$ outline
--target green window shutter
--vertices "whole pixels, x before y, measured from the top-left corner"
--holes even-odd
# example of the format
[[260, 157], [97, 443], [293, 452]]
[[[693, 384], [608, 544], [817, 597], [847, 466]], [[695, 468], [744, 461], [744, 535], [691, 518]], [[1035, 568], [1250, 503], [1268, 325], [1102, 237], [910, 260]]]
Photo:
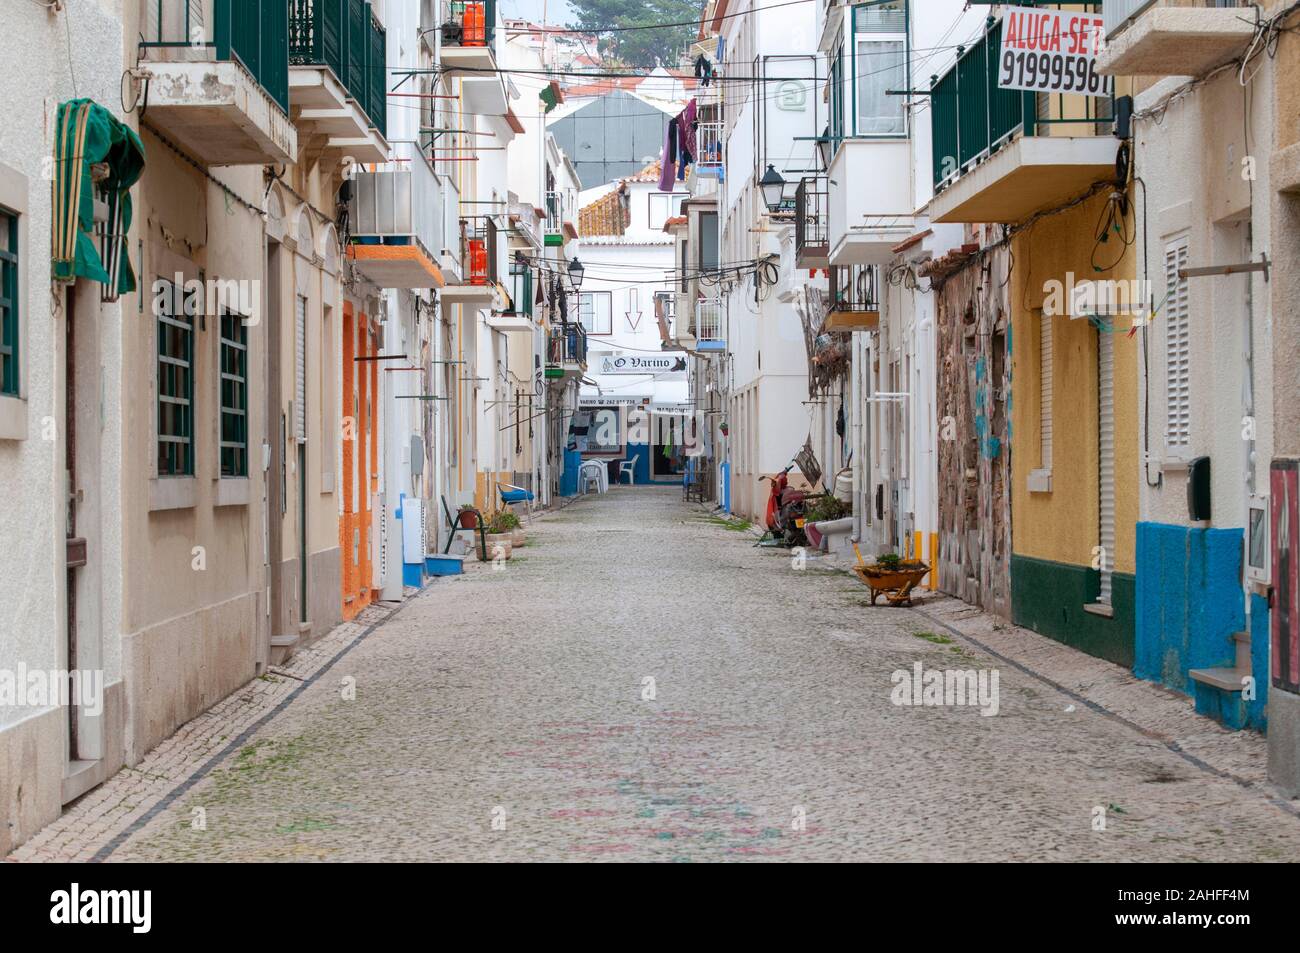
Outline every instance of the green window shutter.
[[201, 305], [195, 298], [196, 292], [189, 293], [182, 301], [183, 290], [164, 278], [154, 286], [163, 292], [155, 296], [158, 334], [157, 395], [158, 425], [158, 472], [160, 476], [194, 475], [193, 427], [194, 367], [194, 334], [193, 315]]
[[19, 396], [19, 304], [20, 298], [18, 290], [18, 216], [0, 209], [0, 394]]
[[226, 311], [222, 314], [220, 332], [220, 364], [221, 386], [220, 430], [221, 476], [226, 477], [244, 477], [248, 475], [248, 431], [247, 328], [243, 316]]

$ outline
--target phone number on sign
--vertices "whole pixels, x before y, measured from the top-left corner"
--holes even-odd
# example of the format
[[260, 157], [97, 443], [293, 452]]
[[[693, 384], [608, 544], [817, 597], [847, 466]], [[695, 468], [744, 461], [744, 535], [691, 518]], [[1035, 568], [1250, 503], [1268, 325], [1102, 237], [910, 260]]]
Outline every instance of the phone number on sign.
[[1112, 78], [1096, 73], [1094, 59], [1057, 53], [1006, 50], [1002, 55], [999, 87], [1016, 88], [1042, 92], [1077, 93], [1092, 95], [1110, 95]]

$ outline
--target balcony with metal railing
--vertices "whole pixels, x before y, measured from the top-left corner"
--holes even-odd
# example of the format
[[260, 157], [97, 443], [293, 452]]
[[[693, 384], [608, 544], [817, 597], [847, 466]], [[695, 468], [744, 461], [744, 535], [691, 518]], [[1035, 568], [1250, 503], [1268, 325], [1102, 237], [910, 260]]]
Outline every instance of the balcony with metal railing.
[[578, 322], [569, 322], [552, 326], [548, 334], [545, 377], [549, 379], [571, 378], [580, 376], [587, 370], [587, 336], [585, 328]]
[[690, 335], [694, 340], [693, 347], [687, 347], [697, 351], [724, 351], [726, 344], [723, 328], [723, 305], [719, 299], [705, 299], [697, 301], [691, 323]]
[[577, 237], [577, 230], [572, 223], [575, 210], [568, 194], [562, 190], [549, 190], [544, 195], [544, 242], [545, 246], [562, 247], [570, 240]]
[[1098, 59], [1098, 69], [1102, 74], [1155, 76], [1202, 75], [1232, 59], [1244, 51], [1254, 33], [1254, 18], [1244, 0], [1103, 0], [1102, 11], [1107, 46]]
[[880, 265], [854, 264], [830, 267], [828, 315], [822, 326], [826, 330], [839, 330], [843, 331], [870, 330], [878, 327], [880, 316]]
[[800, 268], [824, 268], [828, 264], [829, 244], [828, 203], [828, 178], [824, 176], [804, 176], [800, 181], [795, 192], [795, 209], [794, 213], [796, 265]]
[[289, 118], [287, 9], [283, 0], [141, 0], [140, 68], [147, 73], [147, 112], [152, 125], [204, 166], [283, 163], [297, 160], [297, 133]]
[[724, 158], [725, 154], [724, 123], [720, 121], [704, 121], [697, 124], [696, 139], [697, 155], [695, 159], [694, 171], [697, 176], [724, 178], [725, 174]]
[[367, 0], [289, 0], [289, 91], [298, 126], [314, 139], [323, 139], [322, 151], [348, 155], [358, 162], [383, 162], [389, 157], [386, 136], [387, 95], [386, 34]]
[[500, 297], [500, 306], [505, 307], [505, 293], [498, 293], [498, 232], [493, 221], [487, 218], [461, 218], [459, 225], [460, 278], [458, 282], [449, 279], [447, 286], [442, 289], [441, 295], [444, 300], [479, 307], [495, 305]]
[[1014, 223], [1053, 203], [1083, 192], [1095, 182], [1113, 175], [1118, 142], [1111, 134], [1112, 99], [1108, 79], [1095, 74], [1087, 78], [1089, 93], [1047, 94], [999, 87], [1002, 20], [991, 21], [982, 36], [959, 55], [951, 70], [932, 82], [930, 104], [935, 195], [929, 208], [932, 222]]
[[451, 75], [459, 71], [473, 72], [495, 69], [493, 50], [495, 36], [496, 0], [442, 0], [440, 11], [441, 66]]
[[379, 165], [375, 169], [361, 171], [356, 166], [350, 179], [351, 194], [348, 206], [348, 257], [354, 261], [357, 269], [377, 286], [384, 288], [427, 289], [444, 286], [445, 278], [438, 264], [443, 231], [443, 217], [448, 214], [438, 177], [420, 152], [406, 143], [399, 150], [405, 153], [401, 160]]

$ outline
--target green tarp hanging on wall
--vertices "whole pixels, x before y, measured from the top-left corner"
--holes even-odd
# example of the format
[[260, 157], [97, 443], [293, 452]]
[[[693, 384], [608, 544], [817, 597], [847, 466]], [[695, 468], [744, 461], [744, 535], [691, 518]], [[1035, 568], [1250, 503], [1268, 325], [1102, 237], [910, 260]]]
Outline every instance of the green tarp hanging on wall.
[[[71, 281], [81, 276], [107, 285], [106, 296], [113, 297], [136, 289], [134, 273], [130, 265], [126, 235], [131, 222], [130, 188], [141, 176], [145, 163], [144, 148], [138, 136], [103, 107], [88, 98], [63, 102], [58, 109], [54, 150], [52, 265], [54, 281]], [[107, 239], [101, 243], [96, 240], [93, 203], [97, 192], [108, 207]], [[96, 182], [93, 177], [106, 167], [107, 175]]]

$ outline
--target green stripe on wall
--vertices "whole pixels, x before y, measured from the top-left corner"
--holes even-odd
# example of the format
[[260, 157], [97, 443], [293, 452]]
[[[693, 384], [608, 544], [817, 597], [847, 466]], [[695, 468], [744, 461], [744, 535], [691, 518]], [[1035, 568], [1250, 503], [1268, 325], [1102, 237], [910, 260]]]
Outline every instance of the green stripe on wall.
[[1013, 622], [1094, 656], [1131, 668], [1134, 661], [1135, 624], [1134, 620], [1135, 578], [1132, 574], [1114, 573], [1112, 579], [1112, 605], [1115, 612], [1111, 618], [1084, 611], [1083, 606], [1096, 600], [1100, 583], [1100, 573], [1090, 568], [1012, 554], [1010, 570]]

